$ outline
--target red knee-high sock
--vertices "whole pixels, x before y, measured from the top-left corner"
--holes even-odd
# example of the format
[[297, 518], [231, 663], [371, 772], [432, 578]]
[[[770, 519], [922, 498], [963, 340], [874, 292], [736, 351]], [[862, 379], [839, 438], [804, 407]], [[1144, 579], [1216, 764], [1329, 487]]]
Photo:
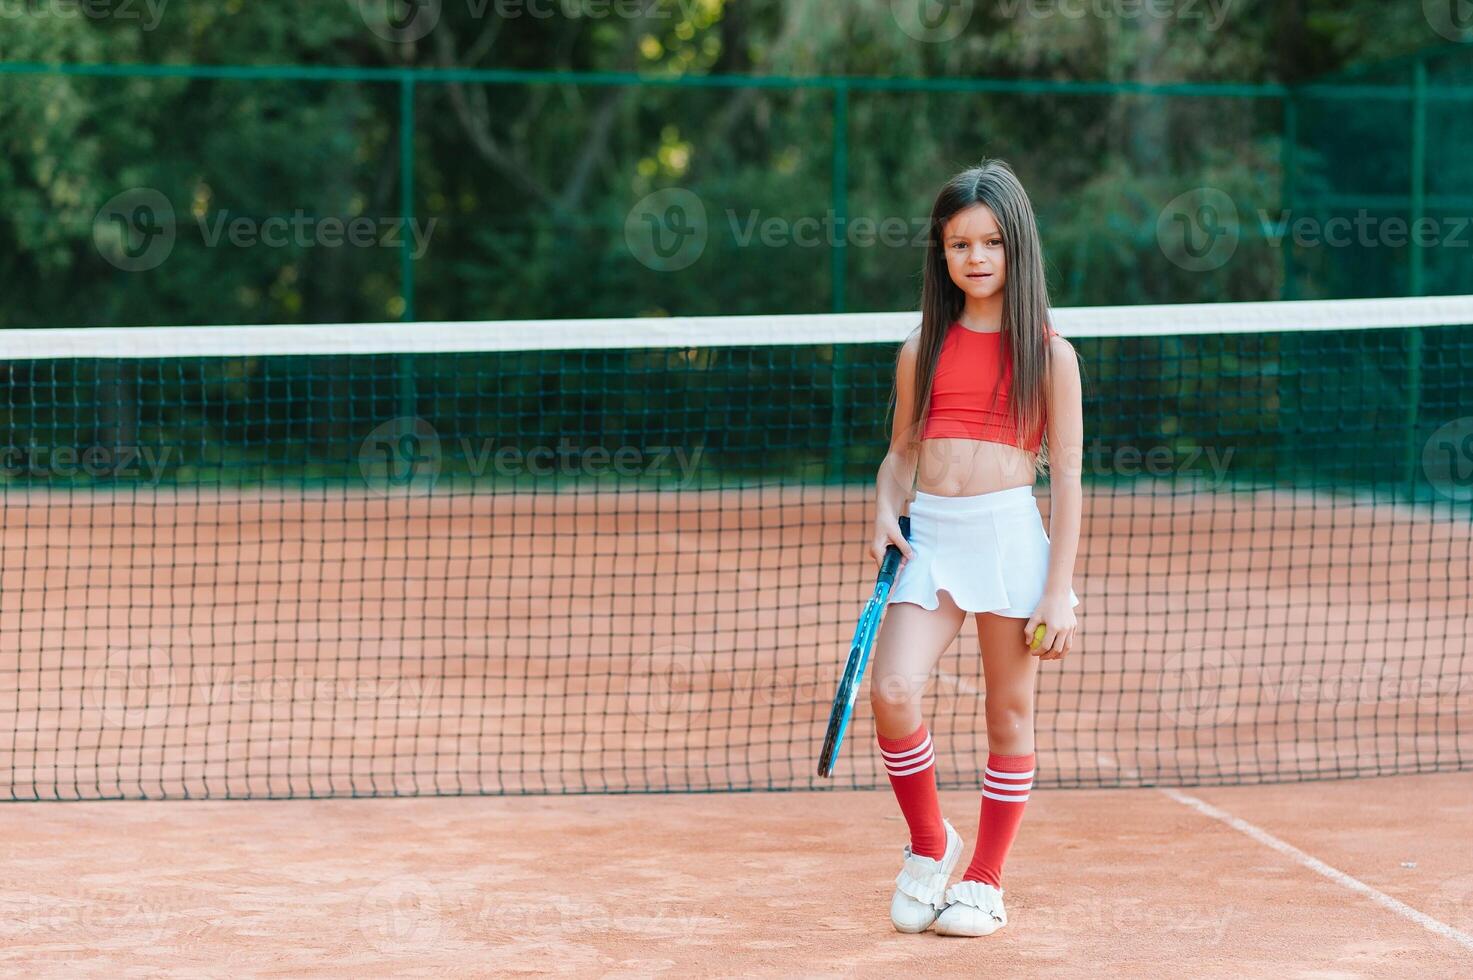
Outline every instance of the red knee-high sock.
[[980, 881], [999, 888], [1004, 862], [1017, 834], [1033, 781], [1035, 754], [1009, 756], [989, 753], [983, 784], [978, 835], [973, 857], [963, 876], [964, 880]]
[[931, 738], [923, 723], [915, 732], [902, 738], [892, 739], [877, 735], [882, 757], [892, 786], [910, 831], [912, 853], [936, 859], [944, 858], [946, 842], [935, 778], [935, 761]]

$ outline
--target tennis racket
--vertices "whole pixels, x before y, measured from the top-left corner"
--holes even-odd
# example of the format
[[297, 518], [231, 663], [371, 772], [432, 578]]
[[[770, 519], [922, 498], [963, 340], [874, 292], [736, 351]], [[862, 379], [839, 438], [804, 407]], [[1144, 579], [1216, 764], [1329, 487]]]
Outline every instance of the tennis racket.
[[[891, 544], [887, 546], [873, 594], [867, 602], [859, 619], [843, 674], [837, 689], [822, 747], [817, 771], [820, 776], [829, 777], [832, 773], [851, 717], [856, 696], [863, 679], [882, 615], [901, 563], [902, 555], [897, 545]], [[908, 516], [900, 516], [899, 525], [903, 536], [910, 541], [910, 521]]]

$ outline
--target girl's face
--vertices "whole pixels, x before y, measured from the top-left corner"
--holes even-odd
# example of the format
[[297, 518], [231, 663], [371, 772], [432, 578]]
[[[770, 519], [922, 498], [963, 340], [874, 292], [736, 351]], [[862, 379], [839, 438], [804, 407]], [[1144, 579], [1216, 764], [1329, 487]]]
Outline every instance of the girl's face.
[[943, 241], [950, 278], [969, 299], [983, 299], [1001, 294], [1005, 283], [1006, 269], [1002, 233], [990, 208], [982, 204], [976, 204], [953, 215], [944, 226]]

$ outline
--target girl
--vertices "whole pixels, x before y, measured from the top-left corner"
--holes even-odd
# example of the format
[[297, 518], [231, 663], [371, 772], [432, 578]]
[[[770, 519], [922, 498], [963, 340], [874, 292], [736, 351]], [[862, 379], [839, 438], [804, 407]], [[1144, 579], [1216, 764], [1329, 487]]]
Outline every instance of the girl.
[[[1018, 828], [1034, 775], [1033, 693], [1038, 660], [1058, 660], [1069, 653], [1076, 637], [1075, 594], [1070, 586], [1081, 526], [1082, 385], [1075, 351], [1051, 328], [1039, 238], [1030, 200], [1008, 164], [989, 159], [947, 181], [934, 202], [925, 261], [920, 328], [904, 342], [897, 359], [892, 440], [878, 475], [873, 555], [878, 562], [892, 542], [905, 558], [877, 641], [871, 693], [880, 752], [911, 834], [890, 909], [898, 931], [982, 936], [1006, 924], [999, 875]], [[957, 635], [969, 612], [974, 613], [985, 679], [989, 755], [984, 773], [978, 839], [961, 881], [947, 888], [962, 851], [962, 839], [939, 811], [932, 740], [921, 716], [920, 695], [939, 657]], [[1045, 420], [1052, 496], [1052, 546], [1033, 496], [1034, 475], [1041, 470]], [[917, 490], [909, 508], [913, 539], [905, 541], [897, 521], [914, 481]], [[1044, 626], [1042, 641], [1030, 647], [1037, 626]]]

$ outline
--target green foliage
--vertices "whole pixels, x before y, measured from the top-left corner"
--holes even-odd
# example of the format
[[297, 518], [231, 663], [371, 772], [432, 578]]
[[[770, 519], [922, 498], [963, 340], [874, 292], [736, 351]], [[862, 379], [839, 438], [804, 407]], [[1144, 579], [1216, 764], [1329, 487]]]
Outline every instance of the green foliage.
[[[1215, 276], [1181, 275], [1162, 262], [1150, 220], [1177, 192], [1207, 181], [1241, 197], [1245, 209], [1277, 205], [1278, 102], [1101, 94], [955, 93], [851, 93], [846, 201], [832, 188], [833, 93], [827, 89], [625, 87], [462, 83], [416, 87], [414, 215], [435, 223], [428, 252], [416, 262], [420, 317], [478, 318], [690, 312], [792, 311], [830, 308], [832, 242], [743, 244], [732, 234], [733, 214], [778, 219], [862, 217], [920, 222], [941, 178], [984, 154], [1006, 157], [1021, 169], [1039, 207], [1059, 302], [1103, 303], [1273, 296], [1279, 291], [1275, 257], [1253, 248]], [[405, 310], [398, 249], [210, 244], [208, 231], [233, 217], [401, 220], [398, 86], [393, 82], [90, 77], [9, 75], [0, 89], [0, 201], [5, 325], [280, 322], [395, 319]], [[1209, 5], [1155, 18], [1123, 5], [1114, 14], [1078, 16], [1068, 4], [958, 5], [968, 18], [957, 37], [926, 43], [906, 32], [906, 4], [693, 0], [631, 5], [440, 3], [432, 31], [409, 43], [383, 39], [369, 0], [118, 5], [115, 15], [87, 17], [64, 5], [42, 4], [6, 22], [5, 62], [563, 69], [687, 77], [711, 73], [1084, 79], [1127, 83], [1270, 82], [1416, 49], [1438, 40], [1420, 10], [1374, 2]], [[625, 219], [642, 195], [671, 185], [692, 189], [705, 201], [715, 241], [685, 273], [651, 271], [633, 260], [623, 239]], [[177, 213], [179, 242], [159, 269], [122, 274], [102, 258], [92, 232], [100, 208], [134, 186], [160, 190]], [[849, 307], [903, 307], [914, 300], [917, 248], [848, 245]]]
[[[1114, 15], [1071, 16], [1071, 4], [975, 4], [957, 36], [927, 42], [906, 31], [906, 5], [884, 0], [674, 0], [635, 4], [441, 2], [433, 28], [413, 41], [386, 40], [378, 0], [204, 2], [130, 6], [136, 16], [84, 17], [47, 3], [5, 23], [4, 63], [347, 67], [382, 70], [382, 77], [112, 77], [38, 71], [0, 75], [0, 326], [203, 324], [382, 321], [410, 312], [400, 240], [410, 213], [429, 240], [411, 265], [420, 320], [830, 311], [913, 308], [930, 199], [945, 176], [987, 155], [1010, 160], [1028, 185], [1040, 220], [1053, 298], [1060, 306], [1404, 293], [1409, 275], [1405, 250], [1285, 251], [1264, 226], [1287, 202], [1312, 214], [1325, 194], [1407, 196], [1407, 103], [1301, 99], [1295, 169], [1284, 178], [1285, 103], [1265, 87], [1438, 43], [1419, 5], [1360, 0], [1181, 6], [1162, 19], [1123, 3]], [[169, 387], [166, 367], [13, 373], [11, 425], [72, 432], [77, 443], [137, 436], [234, 452], [241, 466], [282, 466], [243, 449], [279, 437], [328, 447], [403, 401], [393, 359], [369, 372], [349, 362], [285, 367], [244, 360], [203, 367], [190, 392]], [[1208, 270], [1188, 269], [1161, 239], [1161, 216], [1173, 200], [1207, 186], [1236, 205], [1238, 241], [1233, 255]], [[707, 243], [693, 263], [675, 271], [642, 260], [627, 238], [645, 196], [675, 189], [693, 194], [703, 210]], [[710, 75], [1030, 79], [1113, 83], [1091, 90], [886, 91], [818, 85], [682, 86]], [[160, 264], [127, 272], [115, 262], [122, 237], [109, 204], [141, 187], [159, 193], [172, 211], [175, 240]], [[1430, 117], [1428, 213], [1455, 213], [1466, 196], [1467, 111], [1441, 102]], [[397, 71], [457, 68], [638, 72], [650, 85], [511, 79], [491, 83], [418, 75], [408, 133]], [[856, 351], [844, 383], [852, 387], [843, 437], [862, 444], [884, 425], [875, 391], [888, 388], [888, 353]], [[566, 405], [526, 379], [508, 379], [496, 397], [521, 398], [576, 428], [597, 414], [617, 421], [648, 387]], [[792, 472], [819, 468], [802, 447], [830, 437], [828, 392], [801, 418], [748, 415], [754, 431], [792, 432]], [[752, 375], [752, 390], [821, 388], [836, 377], [831, 349], [808, 351], [819, 368]], [[1473, 290], [1462, 254], [1431, 250], [1420, 273], [1429, 293]], [[625, 366], [645, 383], [742, 385], [754, 368], [722, 356], [730, 377]], [[95, 418], [27, 415], [40, 391], [114, 405]], [[428, 414], [469, 395], [419, 378], [419, 407]], [[328, 245], [331, 224], [370, 221], [372, 244]], [[1468, 84], [1468, 56], [1441, 58], [1429, 84]], [[1237, 371], [1269, 379], [1282, 352], [1269, 343]], [[1146, 425], [1160, 439], [1192, 430], [1189, 407]], [[1237, 377], [1229, 351], [1201, 354], [1201, 376]], [[1261, 87], [1236, 93], [1149, 90], [1149, 86], [1217, 83]], [[1101, 383], [1121, 383], [1130, 357], [1100, 356]], [[273, 222], [307, 232], [270, 245], [252, 233]], [[856, 219], [903, 229], [883, 241], [862, 240]], [[712, 446], [744, 431], [715, 411]], [[411, 137], [412, 197], [404, 201], [403, 137]], [[1407, 85], [1401, 69], [1373, 83]], [[254, 403], [270, 410], [245, 430]], [[702, 405], [693, 389], [671, 404]]]

